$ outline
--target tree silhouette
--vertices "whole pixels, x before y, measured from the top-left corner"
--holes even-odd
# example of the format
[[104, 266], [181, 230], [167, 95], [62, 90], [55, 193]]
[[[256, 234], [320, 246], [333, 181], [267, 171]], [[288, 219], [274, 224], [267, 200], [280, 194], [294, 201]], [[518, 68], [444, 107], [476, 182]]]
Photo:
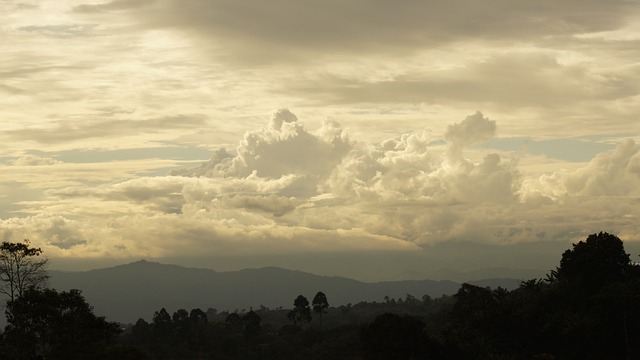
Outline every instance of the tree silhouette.
[[151, 341], [151, 325], [141, 318], [140, 317], [132, 328], [132, 334], [134, 342], [139, 344], [143, 344]]
[[326, 311], [329, 306], [328, 301], [326, 295], [322, 292], [318, 292], [314, 297], [312, 301], [313, 308], [313, 312], [319, 315], [320, 326], [322, 326], [322, 315], [327, 312]]
[[295, 324], [302, 323], [308, 323], [312, 320], [311, 312], [307, 298], [300, 294], [294, 301], [294, 308], [289, 312], [287, 316], [289, 320]]
[[0, 246], [0, 292], [9, 296], [9, 300], [12, 301], [21, 296], [28, 289], [32, 287], [39, 288], [45, 285], [48, 276], [45, 270], [48, 260], [44, 258], [37, 260], [34, 258], [39, 256], [42, 252], [41, 248], [29, 247], [30, 241], [26, 238], [23, 243], [17, 243], [3, 242]]
[[206, 325], [208, 321], [208, 319], [207, 314], [200, 309], [198, 308], [193, 308], [189, 314], [189, 317], [191, 321], [198, 324], [202, 324]]
[[175, 323], [181, 323], [187, 321], [189, 317], [189, 312], [188, 312], [184, 309], [180, 309], [173, 313], [172, 320]]
[[362, 335], [364, 351], [363, 350], [364, 359], [429, 359], [431, 354], [437, 351], [432, 344], [433, 343], [424, 332], [425, 324], [422, 320], [416, 317], [406, 315], [402, 316], [390, 313], [385, 313], [375, 318], [373, 322], [363, 329]]
[[261, 328], [260, 324], [261, 322], [261, 318], [255, 311], [251, 310], [241, 318], [244, 325], [243, 333], [245, 337], [249, 338], [259, 334]]
[[173, 336], [174, 325], [171, 316], [164, 307], [159, 311], [155, 311], [152, 321], [154, 338], [159, 339], [163, 339], [167, 340]]
[[79, 290], [71, 290], [67, 292], [58, 292], [52, 289], [36, 289], [32, 288], [23, 292], [22, 296], [8, 302], [6, 312], [8, 324], [5, 329], [5, 337], [10, 348], [8, 358], [21, 359], [30, 359], [36, 356], [41, 356], [48, 359], [76, 359], [97, 358], [105, 352], [106, 347], [120, 331], [119, 323], [108, 322], [102, 317], [96, 317], [91, 306], [85, 301]]
[[606, 285], [623, 280], [631, 265], [630, 257], [624, 250], [623, 242], [616, 236], [605, 232], [596, 233], [589, 235], [586, 240], [573, 245], [573, 249], [566, 250], [563, 254], [560, 265], [551, 277], [552, 282], [563, 282], [575, 290], [582, 290], [593, 293]]

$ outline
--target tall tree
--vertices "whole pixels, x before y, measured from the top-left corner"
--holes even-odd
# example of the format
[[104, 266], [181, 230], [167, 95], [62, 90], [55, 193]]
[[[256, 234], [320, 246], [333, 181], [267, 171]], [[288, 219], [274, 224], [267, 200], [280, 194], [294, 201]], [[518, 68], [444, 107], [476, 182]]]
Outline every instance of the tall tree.
[[159, 311], [154, 312], [152, 321], [153, 329], [153, 333], [155, 337], [160, 339], [167, 340], [172, 338], [174, 330], [174, 324], [171, 316], [164, 307]]
[[22, 296], [25, 291], [30, 288], [42, 288], [46, 283], [48, 276], [45, 269], [49, 259], [44, 258], [36, 259], [42, 252], [41, 248], [30, 247], [30, 241], [26, 238], [23, 243], [2, 242], [0, 246], [0, 292], [8, 296], [10, 301]]
[[322, 292], [319, 291], [314, 297], [312, 301], [313, 311], [314, 312], [319, 315], [320, 326], [322, 326], [322, 314], [326, 313], [326, 311], [329, 306], [328, 301], [326, 295]]

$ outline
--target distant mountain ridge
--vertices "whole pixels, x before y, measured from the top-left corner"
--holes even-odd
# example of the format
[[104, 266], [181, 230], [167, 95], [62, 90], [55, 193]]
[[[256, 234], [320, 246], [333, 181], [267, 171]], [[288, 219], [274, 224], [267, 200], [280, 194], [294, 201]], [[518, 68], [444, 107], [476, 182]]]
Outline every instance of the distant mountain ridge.
[[[283, 307], [290, 308], [296, 296], [301, 294], [310, 299], [319, 291], [326, 293], [331, 307], [364, 301], [383, 301], [384, 297], [404, 298], [407, 293], [419, 298], [426, 294], [432, 297], [456, 293], [461, 283], [444, 280], [438, 281], [430, 280], [392, 281], [368, 283], [342, 277], [320, 275], [274, 267], [225, 272], [152, 262], [143, 260], [123, 265], [80, 272], [50, 271], [50, 286], [59, 290], [80, 289], [89, 303], [93, 305], [97, 314], [106, 316], [109, 320], [132, 324], [139, 318], [151, 320], [153, 313], [163, 307], [172, 312], [181, 308], [189, 310], [193, 308], [227, 310], [232, 311], [265, 306], [271, 308]], [[518, 287], [519, 279], [489, 279], [475, 282], [482, 286], [513, 288]]]

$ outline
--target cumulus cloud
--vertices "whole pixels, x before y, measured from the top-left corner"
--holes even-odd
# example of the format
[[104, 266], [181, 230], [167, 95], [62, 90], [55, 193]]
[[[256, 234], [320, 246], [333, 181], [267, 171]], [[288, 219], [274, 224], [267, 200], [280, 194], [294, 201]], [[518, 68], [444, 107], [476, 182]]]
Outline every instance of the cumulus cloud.
[[61, 216], [38, 215], [33, 217], [21, 218], [14, 218], [6, 220], [0, 220], [0, 238], [4, 241], [15, 241], [25, 239], [33, 239], [35, 244], [50, 245], [64, 249], [85, 243], [80, 234], [80, 230], [77, 222], [65, 218]]
[[[428, 131], [412, 132], [376, 143], [352, 140], [338, 123], [327, 121], [316, 131], [307, 131], [289, 110], [278, 110], [262, 128], [245, 132], [234, 153], [222, 149], [215, 151], [211, 160], [196, 168], [176, 170], [171, 176], [143, 177], [91, 187], [74, 186], [46, 191], [46, 201], [23, 204], [37, 210], [32, 217], [3, 221], [3, 237], [20, 236], [45, 239], [58, 256], [76, 256], [84, 252], [100, 256], [202, 254], [228, 254], [363, 250], [368, 249], [414, 251], [442, 241], [472, 241], [496, 244], [542, 241], [573, 241], [590, 232], [604, 230], [635, 236], [640, 233], [635, 217], [640, 207], [638, 145], [630, 139], [610, 152], [602, 154], [577, 171], [549, 173], [534, 178], [519, 169], [517, 159], [484, 150], [484, 157], [474, 161], [465, 155], [475, 146], [496, 136], [497, 124], [479, 112], [449, 126], [441, 138]], [[82, 219], [72, 220], [78, 214], [83, 214]]]
[[633, 139], [628, 139], [612, 150], [601, 153], [587, 164], [574, 171], [559, 171], [552, 173], [544, 174], [537, 178], [530, 178], [525, 181], [521, 195], [529, 201], [540, 201], [544, 199], [563, 202], [575, 199], [601, 198], [620, 199], [624, 198], [632, 200], [640, 196], [640, 148]]
[[219, 177], [247, 177], [253, 174], [260, 178], [278, 179], [290, 175], [295, 175], [296, 180], [287, 187], [288, 195], [307, 196], [316, 192], [316, 188], [319, 184], [341, 160], [350, 149], [351, 145], [349, 138], [345, 131], [335, 122], [326, 122], [317, 134], [308, 132], [297, 120], [296, 116], [287, 109], [282, 109], [274, 113], [266, 127], [245, 133], [244, 137], [237, 147], [235, 156], [222, 149], [217, 150], [210, 161], [195, 169], [177, 170], [171, 173], [175, 175]]
[[573, 173], [568, 175], [566, 181], [566, 190], [568, 194], [580, 196], [600, 196], [604, 195], [619, 196], [640, 196], [640, 146], [630, 139], [629, 139], [614, 150], [598, 155], [586, 166]]
[[[218, 220], [227, 219], [257, 225], [275, 223], [281, 226], [303, 226], [323, 230], [360, 228], [366, 231], [411, 242], [422, 236], [423, 224], [410, 213], [419, 207], [433, 208], [458, 204], [500, 203], [507, 204], [518, 200], [519, 174], [512, 161], [503, 161], [498, 154], [488, 154], [482, 162], [463, 161], [462, 152], [464, 148], [488, 139], [495, 134], [495, 123], [487, 119], [479, 112], [452, 126], [446, 136], [458, 153], [459, 161], [451, 162], [437, 151], [429, 152], [432, 139], [427, 131], [411, 133], [376, 144], [359, 143], [349, 138], [337, 122], [326, 121], [317, 132], [307, 132], [289, 110], [278, 110], [264, 128], [247, 132], [237, 148], [235, 155], [223, 149], [217, 150], [210, 161], [196, 168], [175, 170], [172, 177], [137, 179], [93, 191], [94, 196], [110, 200], [123, 200], [144, 204], [150, 209], [164, 213], [199, 214]], [[49, 193], [61, 197], [83, 196], [72, 188]], [[362, 204], [370, 204], [371, 208], [363, 212]], [[443, 222], [438, 227], [447, 227], [449, 222]]]
[[462, 159], [462, 151], [465, 147], [486, 141], [495, 136], [496, 128], [496, 123], [484, 117], [482, 113], [478, 111], [474, 114], [466, 117], [462, 122], [448, 126], [444, 137], [449, 147], [449, 157], [454, 161]]

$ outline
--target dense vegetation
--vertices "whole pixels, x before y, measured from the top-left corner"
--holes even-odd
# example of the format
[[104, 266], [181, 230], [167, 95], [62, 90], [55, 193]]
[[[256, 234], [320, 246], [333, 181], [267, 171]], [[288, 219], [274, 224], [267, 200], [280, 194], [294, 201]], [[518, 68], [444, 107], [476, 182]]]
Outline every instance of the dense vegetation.
[[463, 284], [455, 295], [433, 299], [428, 296], [417, 298], [408, 294], [403, 298], [330, 307], [331, 295], [317, 292], [310, 303], [304, 294], [292, 300], [292, 309], [253, 309], [231, 313], [197, 309], [180, 309], [171, 314], [165, 309], [156, 310], [150, 323], [140, 318], [136, 323], [120, 327], [94, 315], [78, 291], [58, 293], [54, 290], [33, 288], [6, 304], [7, 326], [1, 340], [2, 352], [18, 359], [29, 359], [41, 354], [48, 359], [94, 358], [99, 359], [634, 359], [640, 358], [640, 267], [630, 259], [618, 237], [605, 233], [591, 235], [563, 253], [561, 263], [546, 278], [524, 281], [516, 290], [492, 289]]

